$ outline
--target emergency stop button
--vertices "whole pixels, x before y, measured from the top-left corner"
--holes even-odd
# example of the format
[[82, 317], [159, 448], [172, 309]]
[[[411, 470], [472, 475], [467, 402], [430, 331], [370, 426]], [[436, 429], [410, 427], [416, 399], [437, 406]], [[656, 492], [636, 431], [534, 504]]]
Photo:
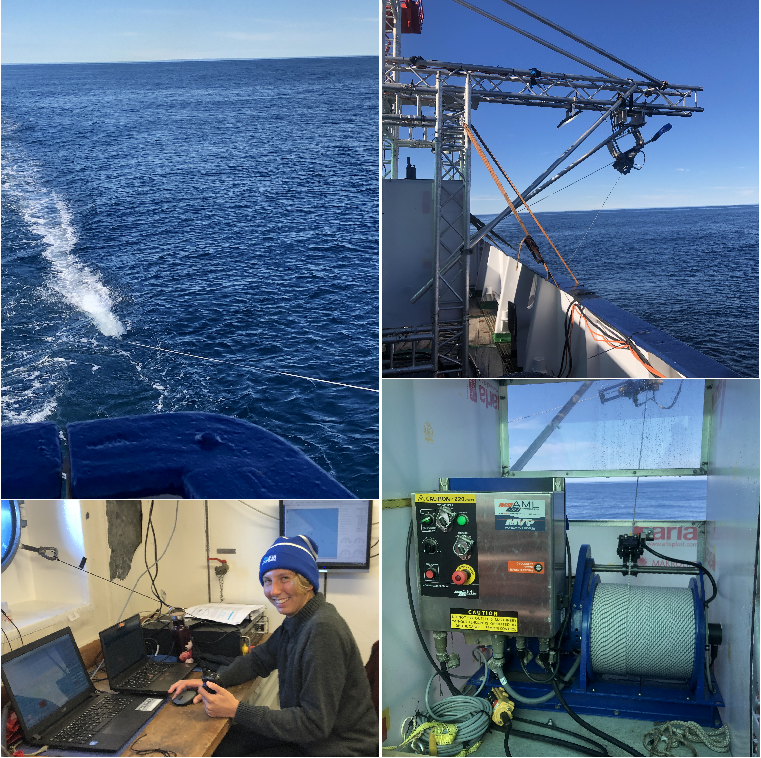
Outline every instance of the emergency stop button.
[[470, 583], [473, 576], [472, 572], [468, 568], [463, 567], [459, 568], [453, 573], [452, 578], [453, 583], [457, 585], [462, 585]]

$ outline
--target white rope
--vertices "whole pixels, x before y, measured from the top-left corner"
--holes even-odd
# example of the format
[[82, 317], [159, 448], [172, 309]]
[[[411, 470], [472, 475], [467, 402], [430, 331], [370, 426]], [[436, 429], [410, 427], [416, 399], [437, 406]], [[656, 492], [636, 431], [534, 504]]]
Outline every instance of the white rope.
[[670, 750], [683, 744], [692, 751], [693, 757], [698, 755], [690, 742], [703, 742], [712, 750], [716, 752], [728, 752], [730, 744], [730, 734], [728, 725], [724, 725], [719, 729], [708, 731], [695, 722], [669, 721], [662, 724], [658, 724], [654, 729], [646, 733], [643, 739], [643, 743], [650, 756], [674, 756]]
[[375, 389], [362, 386], [332, 381], [285, 372], [267, 369], [256, 366], [229, 361], [205, 357], [197, 355], [143, 344], [120, 339], [120, 342], [144, 348], [167, 353], [175, 354], [207, 361], [233, 365], [265, 373], [287, 376], [309, 380], [314, 382], [318, 382], [372, 392], [379, 393], [379, 389]]

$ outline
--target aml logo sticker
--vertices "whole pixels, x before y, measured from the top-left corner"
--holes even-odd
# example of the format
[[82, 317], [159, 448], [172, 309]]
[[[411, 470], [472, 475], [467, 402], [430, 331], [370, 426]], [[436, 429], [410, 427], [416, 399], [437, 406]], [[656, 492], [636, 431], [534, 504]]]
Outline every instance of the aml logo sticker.
[[544, 499], [527, 498], [513, 497], [511, 498], [503, 496], [502, 498], [494, 498], [495, 516], [518, 515], [528, 518], [541, 518], [545, 517], [546, 503]]

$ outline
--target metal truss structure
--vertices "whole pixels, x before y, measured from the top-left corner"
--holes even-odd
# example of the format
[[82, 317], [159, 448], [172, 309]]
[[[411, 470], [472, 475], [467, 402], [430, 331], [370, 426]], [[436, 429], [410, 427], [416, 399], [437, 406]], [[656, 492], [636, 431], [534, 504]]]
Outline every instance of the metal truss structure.
[[[521, 194], [525, 200], [530, 200], [601, 148], [643, 125], [650, 116], [688, 117], [703, 110], [696, 103], [701, 87], [660, 82], [542, 18], [537, 18], [647, 78], [639, 81], [607, 75], [578, 75], [425, 60], [400, 57], [400, 0], [385, 0], [386, 15], [382, 99], [382, 166], [384, 179], [399, 179], [399, 148], [426, 148], [435, 152], [434, 186], [436, 215], [434, 269], [431, 280], [412, 299], [413, 303], [433, 287], [433, 310], [431, 324], [420, 328], [420, 333], [431, 334], [430, 352], [433, 376], [468, 376], [468, 316], [469, 302], [468, 257], [469, 251], [512, 211], [508, 208], [470, 236], [470, 149], [464, 124], [470, 125], [470, 110], [484, 103], [492, 103], [565, 109], [565, 122], [584, 110], [600, 113], [598, 120]], [[612, 134], [576, 161], [551, 175], [600, 124], [610, 117]], [[392, 360], [385, 363], [384, 375], [415, 372], [410, 368], [395, 370]], [[512, 0], [508, 3], [532, 15]], [[517, 208], [523, 204], [517, 197], [513, 205]], [[524, 32], [489, 16], [505, 26]]]

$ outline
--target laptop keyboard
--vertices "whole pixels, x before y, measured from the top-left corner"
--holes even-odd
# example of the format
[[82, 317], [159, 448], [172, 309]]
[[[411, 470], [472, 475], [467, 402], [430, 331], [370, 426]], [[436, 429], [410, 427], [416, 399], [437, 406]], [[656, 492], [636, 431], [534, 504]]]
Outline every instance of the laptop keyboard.
[[166, 664], [149, 662], [125, 680], [119, 683], [119, 687], [123, 689], [127, 688], [132, 689], [141, 689], [146, 687], [156, 679], [166, 673], [167, 669], [175, 664]]
[[133, 698], [117, 695], [107, 695], [100, 698], [72, 722], [48, 739], [52, 743], [85, 744], [97, 732], [109, 722], [119, 713], [133, 703]]

